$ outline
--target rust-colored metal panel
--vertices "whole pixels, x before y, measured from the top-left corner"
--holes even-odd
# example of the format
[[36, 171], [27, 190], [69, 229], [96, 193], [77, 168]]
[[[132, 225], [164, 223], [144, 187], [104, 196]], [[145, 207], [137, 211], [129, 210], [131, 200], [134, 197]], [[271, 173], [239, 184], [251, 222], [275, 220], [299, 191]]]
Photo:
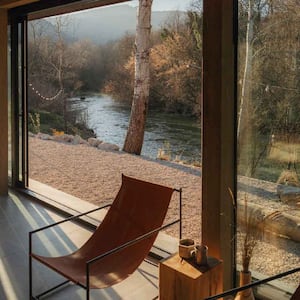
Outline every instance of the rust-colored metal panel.
[[70, 13], [87, 9], [90, 9], [99, 7], [123, 2], [128, 1], [126, 0], [98, 0], [94, 1], [84, 0], [81, 1], [76, 0], [72, 1], [62, 1], [57, 5], [56, 5], [49, 7], [48, 3], [44, 11], [43, 5], [41, 5], [41, 10], [29, 14], [28, 19], [28, 20], [32, 20], [57, 15], [63, 14]]
[[13, 8], [24, 5], [39, 1], [40, 0], [0, 0], [0, 8], [6, 8], [8, 9]]

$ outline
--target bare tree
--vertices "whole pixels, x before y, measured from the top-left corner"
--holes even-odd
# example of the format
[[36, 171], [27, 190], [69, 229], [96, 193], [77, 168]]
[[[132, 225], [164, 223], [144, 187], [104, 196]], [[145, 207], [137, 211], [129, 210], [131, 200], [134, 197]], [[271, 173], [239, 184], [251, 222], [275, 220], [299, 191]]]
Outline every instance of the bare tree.
[[299, 129], [299, 103], [298, 99], [299, 70], [297, 66], [299, 43], [298, 32], [294, 30], [299, 22], [296, 0], [240, 0], [240, 13], [242, 21], [240, 40], [240, 60], [242, 64], [240, 70], [240, 91], [238, 124], [239, 166], [242, 173], [248, 176], [254, 176], [260, 165], [269, 158], [270, 148], [275, 146], [272, 136], [276, 135], [276, 142], [284, 139], [284, 143], [289, 143], [290, 138], [294, 138]]
[[66, 33], [70, 25], [73, 25], [72, 20], [68, 17], [59, 16], [50, 22], [47, 19], [39, 21], [31, 21], [29, 24], [30, 28], [29, 35], [29, 85], [30, 105], [33, 110], [48, 110], [62, 116], [64, 121], [63, 128], [64, 131], [72, 130], [68, 124], [72, 123], [76, 119], [74, 111], [68, 111], [69, 100], [76, 94], [83, 84], [80, 77], [80, 71], [87, 63], [91, 47], [89, 42], [83, 41], [69, 42], [67, 39], [68, 35]]
[[252, 45], [253, 38], [254, 16], [254, 0], [249, 0], [248, 5], [248, 18], [246, 35], [245, 60], [244, 70], [243, 74], [242, 83], [241, 95], [239, 111], [237, 128], [237, 132], [238, 140], [240, 139], [241, 127], [241, 120], [245, 110], [244, 107], [245, 97], [249, 97], [249, 93], [250, 89], [249, 85], [252, 63], [253, 52]]
[[129, 125], [123, 149], [123, 151], [134, 154], [140, 155], [143, 146], [144, 134], [149, 99], [150, 81], [150, 66], [149, 64], [150, 48], [151, 16], [152, 0], [139, 0], [138, 18], [137, 23], [135, 47], [136, 45], [135, 66], [135, 77], [134, 92]]

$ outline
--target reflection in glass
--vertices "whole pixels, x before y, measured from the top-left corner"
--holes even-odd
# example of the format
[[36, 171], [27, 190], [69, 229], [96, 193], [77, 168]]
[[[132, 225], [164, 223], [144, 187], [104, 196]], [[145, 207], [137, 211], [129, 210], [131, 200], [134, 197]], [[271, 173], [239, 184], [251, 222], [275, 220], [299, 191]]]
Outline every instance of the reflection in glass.
[[[238, 269], [246, 269], [249, 263], [249, 270], [257, 277], [262, 277], [273, 275], [300, 265], [300, 233], [299, 229], [300, 215], [299, 195], [300, 189], [299, 175], [300, 169], [300, 56], [299, 28], [300, 22], [300, 8], [296, 1], [245, 1], [239, 0], [239, 51], [238, 55], [239, 67], [238, 89], [239, 95], [238, 99], [239, 103], [237, 119], [238, 151], [238, 248], [237, 258]], [[299, 283], [299, 275], [294, 274], [285, 279], [287, 290], [290, 286], [292, 292]]]

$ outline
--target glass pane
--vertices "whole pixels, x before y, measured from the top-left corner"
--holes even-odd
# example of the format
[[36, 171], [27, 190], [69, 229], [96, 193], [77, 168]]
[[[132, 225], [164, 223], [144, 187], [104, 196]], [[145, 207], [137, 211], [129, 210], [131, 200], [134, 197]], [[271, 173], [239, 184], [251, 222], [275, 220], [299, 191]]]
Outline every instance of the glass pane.
[[[259, 1], [253, 0], [247, 1], [239, 0], [239, 30], [238, 77], [239, 105], [237, 118], [238, 124], [238, 230], [237, 238], [238, 244], [237, 260], [238, 269], [251, 271], [254, 277], [260, 279], [294, 268], [300, 264], [300, 230], [298, 225], [300, 221], [299, 191], [300, 159], [300, 103], [299, 99], [300, 87], [300, 41], [299, 37], [300, 15], [300, 8], [296, 1]], [[290, 292], [299, 284], [300, 274], [294, 274], [281, 280], [286, 284], [279, 286]]]
[[[9, 41], [8, 48], [8, 182], [10, 186], [12, 183], [12, 147], [11, 142], [12, 144], [11, 124], [12, 120], [11, 111], [11, 45]], [[9, 37], [10, 35], [10, 25], [9, 27]]]
[[18, 57], [18, 100], [17, 98], [18, 104], [18, 137], [19, 139], [18, 144], [19, 150], [18, 148], [19, 160], [18, 164], [19, 168], [19, 174], [18, 179], [20, 183], [23, 183], [25, 179], [24, 178], [24, 147], [23, 142], [24, 142], [23, 119], [23, 95], [24, 91], [23, 86], [24, 71], [23, 67], [24, 61], [23, 37], [23, 24], [21, 23], [19, 24], [18, 25]]
[[[141, 157], [129, 155], [121, 151], [123, 146], [129, 121], [134, 84], [134, 63], [136, 16], [138, 1], [132, 1], [29, 22], [28, 84], [29, 166], [29, 188], [34, 189], [46, 185], [92, 203], [109, 202], [113, 199], [119, 186], [122, 173], [154, 182], [178, 188], [184, 187], [185, 202], [184, 213], [189, 214], [185, 218], [190, 222], [184, 232], [194, 238], [200, 239], [200, 158], [200, 119], [202, 39], [202, 1], [165, 1], [153, 0], [152, 15], [150, 66], [150, 89], [149, 108]], [[174, 209], [174, 214], [178, 213], [178, 209]]]

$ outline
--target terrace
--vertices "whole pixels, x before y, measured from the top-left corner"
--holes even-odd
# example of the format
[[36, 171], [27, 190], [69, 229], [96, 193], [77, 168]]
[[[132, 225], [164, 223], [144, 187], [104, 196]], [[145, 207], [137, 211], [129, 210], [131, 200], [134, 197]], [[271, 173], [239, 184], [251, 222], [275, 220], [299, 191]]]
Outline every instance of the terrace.
[[[0, 299], [24, 299], [28, 293], [28, 231], [59, 220], [67, 214], [74, 214], [79, 211], [84, 211], [89, 204], [79, 201], [68, 201], [68, 196], [57, 193], [41, 184], [37, 185], [35, 191], [39, 190], [39, 194], [28, 189], [29, 183], [28, 172], [27, 91], [26, 72], [22, 72], [26, 67], [26, 39], [24, 39], [28, 19], [41, 18], [115, 3], [124, 2], [119, 0], [100, 0], [96, 1], [80, 0], [48, 1], [42, 0], [0, 0], [0, 127], [0, 194], [1, 222], [0, 243], [2, 265], [0, 271], [1, 284]], [[228, 188], [237, 196], [237, 140], [236, 136], [237, 112], [237, 1], [203, 0], [203, 82], [202, 117], [202, 186], [194, 187], [201, 193], [202, 207], [197, 212], [197, 216], [201, 221], [201, 242], [207, 245], [211, 256], [223, 260], [224, 266], [223, 282], [225, 290], [236, 286], [236, 245], [231, 242], [235, 239], [237, 226], [236, 215]], [[101, 297], [105, 299], [153, 299], [158, 293], [158, 272], [156, 267], [143, 264], [131, 279], [113, 288], [92, 292], [92, 300]], [[81, 244], [84, 239], [91, 234], [90, 228], [80, 224], [73, 224], [60, 230], [64, 238], [60, 239], [54, 234], [41, 238], [43, 248], [51, 245], [50, 253], [60, 254]], [[277, 282], [271, 289], [271, 296], [267, 296], [270, 290], [262, 292], [261, 299], [274, 299], [274, 295], [280, 299], [288, 299], [296, 285], [287, 291], [285, 286]], [[40, 292], [51, 281], [57, 281], [57, 277], [37, 266], [37, 288]], [[59, 299], [68, 299], [70, 291], [78, 299], [84, 299], [84, 293], [77, 287], [71, 286], [59, 292]], [[177, 250], [176, 241], [169, 238], [157, 241], [165, 246], [170, 253]], [[54, 194], [68, 203], [67, 207], [53, 207], [53, 198]], [[11, 101], [11, 116], [7, 114], [8, 108], [8, 94]], [[12, 171], [9, 182], [7, 169]], [[10, 87], [7, 79], [10, 75], [12, 80]], [[11, 55], [7, 46], [10, 40]], [[57, 294], [49, 297], [57, 300]], [[6, 151], [11, 146], [10, 154]], [[8, 63], [10, 55], [12, 64]], [[9, 135], [8, 124], [11, 126]]]
[[[41, 227], [62, 220], [65, 216], [52, 209], [17, 192], [10, 192], [7, 197], [1, 196], [1, 244], [0, 249], [1, 257], [1, 269], [0, 273], [1, 281], [0, 295], [1, 299], [25, 299], [29, 293], [28, 278], [28, 232], [36, 228]], [[129, 280], [104, 290], [94, 290], [91, 294], [91, 299], [154, 299], [158, 294], [158, 272], [157, 267], [145, 262], [140, 267]], [[78, 224], [70, 223], [44, 235], [39, 235], [35, 245], [36, 250], [51, 255], [62, 255], [76, 249], [91, 235], [91, 228]], [[34, 270], [35, 294], [39, 294], [46, 290], [63, 281], [62, 277], [48, 270], [44, 266], [37, 264], [33, 265]], [[62, 289], [48, 295], [47, 299], [69, 299], [72, 293], [72, 299], [85, 299], [85, 294], [82, 288], [70, 285]]]

